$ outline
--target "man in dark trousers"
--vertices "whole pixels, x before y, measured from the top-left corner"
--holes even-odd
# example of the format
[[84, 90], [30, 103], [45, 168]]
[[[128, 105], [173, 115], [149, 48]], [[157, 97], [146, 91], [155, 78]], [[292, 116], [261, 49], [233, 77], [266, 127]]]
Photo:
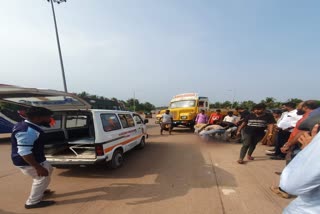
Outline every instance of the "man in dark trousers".
[[13, 128], [11, 140], [12, 144], [12, 153], [11, 155], [13, 163], [16, 166], [21, 170], [23, 174], [30, 176], [33, 180], [30, 196], [29, 197], [25, 204], [25, 209], [39, 208], [49, 206], [54, 204], [54, 201], [46, 201], [42, 200], [44, 195], [52, 192], [47, 189], [50, 182], [51, 175], [53, 168], [46, 160], [44, 153], [43, 131], [41, 126], [50, 127], [51, 117], [53, 113], [49, 110], [45, 108], [36, 107], [32, 107], [26, 111], [27, 120], [17, 123]]
[[[239, 127], [243, 122], [244, 120], [250, 113], [246, 108], [241, 107], [237, 107], [236, 110], [239, 115], [240, 115], [240, 119], [237, 123], [236, 125]], [[237, 139], [236, 143], [242, 143], [243, 135], [243, 130], [242, 130], [240, 138]]]
[[247, 159], [249, 160], [253, 160], [255, 159], [251, 156], [258, 142], [264, 137], [266, 127], [268, 130], [268, 137], [272, 137], [272, 131], [275, 120], [272, 114], [268, 113], [266, 113], [264, 104], [257, 104], [257, 105], [253, 107], [253, 113], [249, 114], [244, 120], [240, 127], [239, 127], [237, 131], [237, 135], [240, 135], [242, 129], [244, 129], [243, 136], [243, 145], [240, 152], [240, 157], [238, 161], [239, 164], [243, 164], [244, 162], [243, 160], [247, 153]]

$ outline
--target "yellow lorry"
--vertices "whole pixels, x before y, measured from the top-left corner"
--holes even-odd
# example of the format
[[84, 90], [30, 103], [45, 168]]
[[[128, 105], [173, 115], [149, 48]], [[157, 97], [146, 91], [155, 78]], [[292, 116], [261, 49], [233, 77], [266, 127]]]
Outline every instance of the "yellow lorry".
[[[169, 109], [171, 114], [173, 117], [173, 127], [183, 126], [184, 127], [188, 127], [192, 129], [193, 129], [195, 123], [195, 119], [197, 115], [201, 110], [205, 110], [205, 112], [209, 113], [209, 102], [208, 97], [204, 97], [200, 96], [196, 93], [186, 93], [182, 94], [179, 94], [173, 97], [170, 102], [168, 109]], [[156, 116], [156, 123], [160, 123], [160, 120], [162, 115], [165, 111], [166, 110], [162, 110]]]

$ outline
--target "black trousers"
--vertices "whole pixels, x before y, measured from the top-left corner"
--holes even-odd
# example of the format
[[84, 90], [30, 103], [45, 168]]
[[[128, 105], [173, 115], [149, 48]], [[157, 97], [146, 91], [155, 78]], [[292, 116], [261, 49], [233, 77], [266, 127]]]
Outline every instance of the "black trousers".
[[246, 155], [252, 156], [252, 154], [254, 151], [258, 142], [260, 142], [263, 137], [263, 135], [249, 134], [243, 132], [243, 136], [242, 140], [243, 144], [241, 149], [240, 152], [240, 160], [243, 160]]
[[282, 153], [281, 151], [281, 147], [286, 143], [290, 136], [291, 132], [287, 131], [279, 130], [275, 146], [275, 154], [276, 156], [280, 156], [284, 158], [286, 154]]

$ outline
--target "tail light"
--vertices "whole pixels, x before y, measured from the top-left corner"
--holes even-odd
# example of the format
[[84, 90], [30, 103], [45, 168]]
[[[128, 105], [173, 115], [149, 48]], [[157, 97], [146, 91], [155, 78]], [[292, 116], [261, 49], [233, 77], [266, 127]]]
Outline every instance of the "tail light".
[[103, 156], [104, 154], [103, 146], [102, 145], [98, 145], [95, 147], [96, 153], [96, 155], [99, 156]]

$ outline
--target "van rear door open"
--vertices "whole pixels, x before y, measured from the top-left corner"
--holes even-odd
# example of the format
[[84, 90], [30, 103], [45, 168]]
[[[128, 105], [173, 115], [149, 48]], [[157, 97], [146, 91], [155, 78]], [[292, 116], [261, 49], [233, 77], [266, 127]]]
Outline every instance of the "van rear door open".
[[29, 107], [31, 106], [44, 107], [53, 111], [72, 110], [87, 110], [91, 108], [90, 104], [73, 94], [59, 91], [45, 89], [27, 88], [20, 87], [16, 86], [6, 85], [0, 85], [0, 102], [15, 104], [20, 106]]

